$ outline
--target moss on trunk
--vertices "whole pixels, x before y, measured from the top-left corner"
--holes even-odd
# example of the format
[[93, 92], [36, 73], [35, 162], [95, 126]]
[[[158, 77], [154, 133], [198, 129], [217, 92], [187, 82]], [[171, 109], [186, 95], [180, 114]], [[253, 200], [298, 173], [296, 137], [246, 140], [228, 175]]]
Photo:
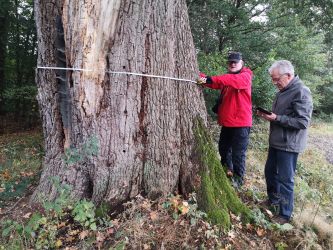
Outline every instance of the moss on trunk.
[[225, 228], [230, 228], [231, 223], [230, 220], [229, 212], [240, 216], [244, 222], [248, 222], [251, 217], [251, 211], [239, 198], [237, 194], [227, 178], [224, 170], [217, 155], [217, 152], [210, 135], [200, 119], [198, 119], [195, 124], [195, 134], [197, 145], [197, 150], [196, 154], [200, 157], [200, 161], [202, 165], [200, 173], [201, 177], [201, 181], [200, 186], [197, 191], [198, 195], [199, 208], [206, 212], [210, 221], [215, 224], [217, 224]]

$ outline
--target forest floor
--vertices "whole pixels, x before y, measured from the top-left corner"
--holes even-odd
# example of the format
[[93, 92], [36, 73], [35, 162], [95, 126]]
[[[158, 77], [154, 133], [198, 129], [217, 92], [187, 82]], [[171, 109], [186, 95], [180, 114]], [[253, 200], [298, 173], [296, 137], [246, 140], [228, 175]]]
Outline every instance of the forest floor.
[[[273, 212], [260, 203], [266, 199], [263, 171], [267, 153], [267, 128], [264, 124], [254, 125], [247, 160], [247, 172], [245, 184], [238, 193], [241, 198], [253, 211], [255, 222], [248, 224], [243, 224], [239, 216], [231, 214], [232, 226], [227, 231], [209, 223], [202, 212], [197, 209], [195, 194], [187, 201], [175, 194], [156, 201], [148, 200], [140, 196], [124, 205], [124, 211], [116, 215], [107, 215], [101, 207], [95, 211], [94, 220], [84, 225], [73, 219], [74, 215], [68, 207], [61, 209], [60, 213], [47, 213], [47, 207], [30, 207], [29, 198], [36, 186], [40, 175], [43, 154], [42, 143], [42, 135], [40, 131], [33, 131], [0, 135], [0, 249], [57, 249], [203, 249], [333, 249], [333, 219], [332, 194], [328, 191], [333, 185], [333, 158], [333, 124], [314, 123], [310, 129], [308, 149], [300, 156], [295, 191], [295, 210], [291, 225], [281, 226], [270, 221]], [[213, 125], [213, 137], [218, 138], [219, 128]], [[47, 204], [56, 211], [56, 206], [65, 201], [64, 197], [58, 204]], [[81, 209], [83, 218], [91, 210]], [[90, 203], [86, 202], [83, 207], [88, 208]]]

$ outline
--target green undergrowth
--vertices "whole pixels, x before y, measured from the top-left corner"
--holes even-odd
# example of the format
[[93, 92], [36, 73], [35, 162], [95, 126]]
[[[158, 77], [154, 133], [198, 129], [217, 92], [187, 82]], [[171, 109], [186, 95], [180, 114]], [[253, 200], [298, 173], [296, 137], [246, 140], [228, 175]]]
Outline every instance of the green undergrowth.
[[230, 228], [231, 225], [229, 212], [241, 216], [244, 222], [248, 222], [252, 216], [251, 212], [239, 198], [227, 178], [218, 158], [214, 144], [202, 121], [198, 119], [196, 123], [195, 134], [197, 145], [197, 154], [202, 165], [201, 174], [201, 185], [198, 191], [198, 203], [200, 208], [207, 213], [209, 220], [215, 224], [217, 224], [225, 228]]

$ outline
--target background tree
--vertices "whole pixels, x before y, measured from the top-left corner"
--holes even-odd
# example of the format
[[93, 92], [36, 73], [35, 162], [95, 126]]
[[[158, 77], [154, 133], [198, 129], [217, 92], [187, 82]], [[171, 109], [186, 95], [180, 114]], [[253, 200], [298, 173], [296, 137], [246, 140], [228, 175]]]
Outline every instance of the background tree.
[[36, 64], [36, 39], [34, 23], [33, 8], [33, 2], [25, 0], [0, 0], [0, 29], [1, 33], [0, 44], [0, 117], [1, 115], [0, 132], [14, 122], [21, 127], [27, 127], [36, 126], [36, 121], [38, 117], [38, 113], [37, 102], [35, 97], [37, 92], [34, 80], [34, 68]]
[[[274, 91], [266, 70], [273, 60], [282, 59], [290, 59], [296, 67], [297, 72], [311, 89], [315, 100], [315, 109], [329, 111], [323, 107], [329, 103], [328, 96], [324, 94], [323, 89], [329, 90], [331, 85], [328, 75], [332, 74], [332, 66], [330, 62], [332, 55], [332, 43], [331, 34], [333, 5], [324, 1], [313, 1], [309, 0], [301, 1], [263, 1], [241, 0], [228, 1], [202, 0], [188, 0], [190, 19], [195, 43], [199, 52], [199, 64], [204, 66], [199, 68], [207, 74], [224, 73], [221, 69], [226, 68], [225, 62], [219, 58], [224, 58], [228, 50], [237, 50], [242, 51], [248, 65], [254, 70], [255, 76], [253, 84], [253, 98], [254, 104], [269, 107]], [[216, 97], [207, 91], [205, 97], [208, 104], [214, 103]], [[217, 67], [217, 60], [222, 63]]]

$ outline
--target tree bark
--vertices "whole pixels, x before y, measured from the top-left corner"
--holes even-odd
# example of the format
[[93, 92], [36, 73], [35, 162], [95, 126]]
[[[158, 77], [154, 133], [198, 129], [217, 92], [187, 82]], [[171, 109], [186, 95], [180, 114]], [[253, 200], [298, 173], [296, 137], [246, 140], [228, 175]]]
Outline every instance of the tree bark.
[[53, 200], [57, 195], [57, 190], [50, 177], [58, 176], [62, 182], [72, 185], [74, 198], [90, 198], [96, 203], [107, 202], [114, 206], [141, 193], [153, 197], [177, 191], [183, 194], [193, 191], [198, 184], [200, 163], [195, 155], [194, 120], [199, 117], [206, 123], [206, 112], [202, 92], [195, 84], [187, 82], [121, 74], [105, 73], [111, 71], [121, 71], [143, 73], [189, 79], [195, 79], [198, 72], [195, 51], [189, 25], [185, 0], [100, 0], [96, 1], [68, 0], [35, 0], [35, 12], [38, 40], [38, 66], [49, 66], [62, 65], [71, 68], [83, 68], [92, 71], [61, 71], [38, 69], [36, 76], [38, 91], [38, 99], [45, 137], [45, 158], [40, 183], [31, 200], [35, 203], [41, 195]]

